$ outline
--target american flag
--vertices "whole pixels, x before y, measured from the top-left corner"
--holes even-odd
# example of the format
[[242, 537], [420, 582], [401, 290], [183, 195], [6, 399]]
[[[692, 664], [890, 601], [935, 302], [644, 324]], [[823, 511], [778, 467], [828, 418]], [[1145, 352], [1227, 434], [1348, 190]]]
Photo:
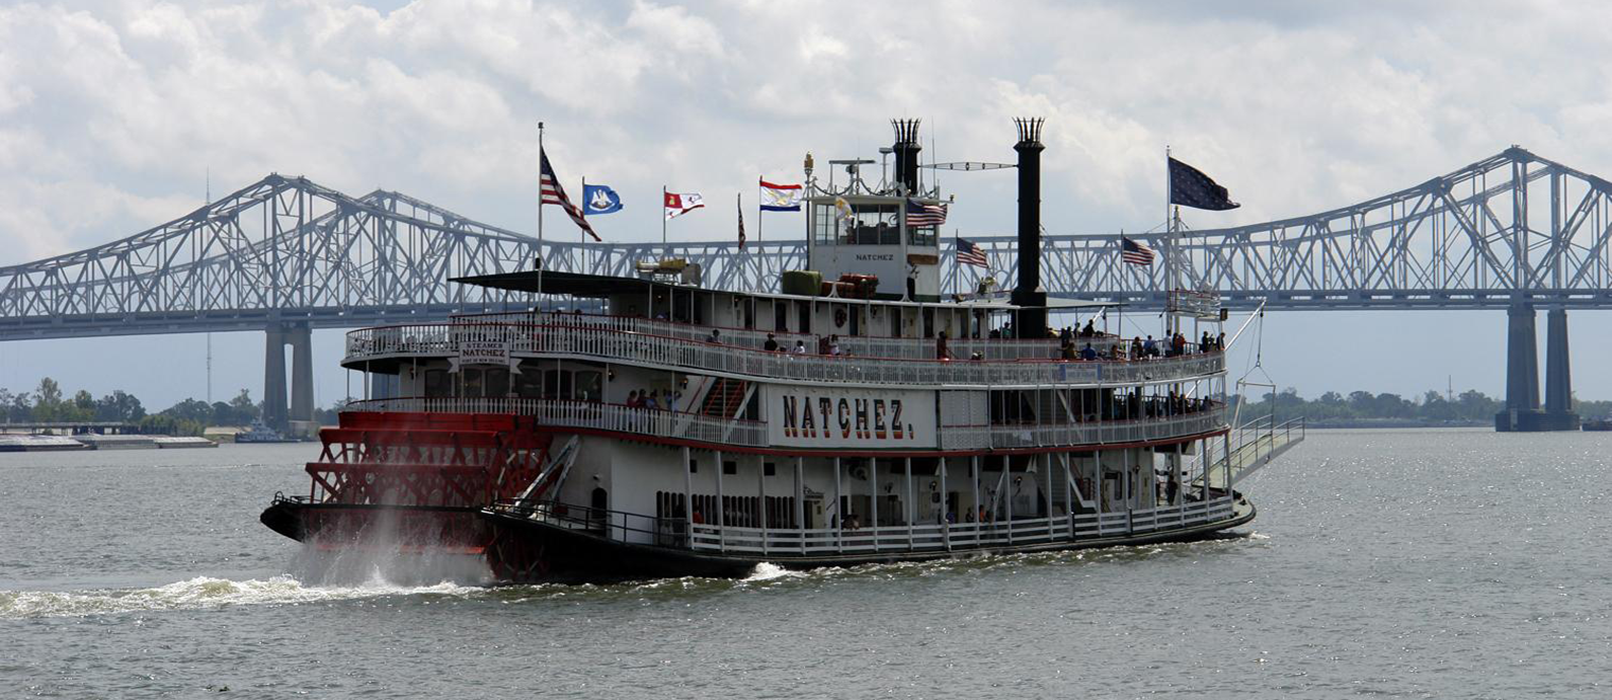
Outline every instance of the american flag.
[[738, 247], [741, 252], [745, 249], [746, 241], [746, 236], [743, 217], [742, 204], [742, 195], [735, 198], [738, 217]]
[[541, 194], [540, 205], [555, 204], [561, 206], [575, 223], [596, 242], [602, 242], [601, 238], [597, 235], [586, 220], [582, 211], [571, 202], [561, 186], [545, 153], [540, 151], [540, 190]]
[[958, 263], [988, 268], [988, 263], [983, 250], [976, 245], [964, 239], [958, 238], [956, 242], [956, 259]]
[[944, 224], [947, 216], [947, 205], [941, 204], [924, 204], [915, 199], [908, 199], [906, 215], [908, 229], [922, 227], [939, 226]]
[[1148, 245], [1131, 240], [1127, 237], [1121, 236], [1121, 255], [1123, 262], [1140, 265], [1151, 265], [1155, 258], [1155, 253]]

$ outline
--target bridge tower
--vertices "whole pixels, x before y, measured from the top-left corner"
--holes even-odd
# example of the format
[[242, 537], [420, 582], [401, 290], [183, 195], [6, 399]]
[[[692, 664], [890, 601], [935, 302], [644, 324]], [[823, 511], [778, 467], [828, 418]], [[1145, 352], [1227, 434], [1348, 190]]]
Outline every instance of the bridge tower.
[[[277, 430], [287, 430], [295, 426], [303, 430], [312, 430], [314, 408], [311, 342], [311, 326], [306, 323], [270, 323], [266, 329], [266, 347], [263, 421]], [[289, 410], [287, 400], [287, 381], [284, 349], [287, 344], [292, 347], [292, 365]]]
[[1502, 432], [1530, 432], [1576, 430], [1580, 428], [1580, 418], [1572, 409], [1567, 317], [1565, 308], [1552, 308], [1547, 313], [1546, 394], [1544, 408], [1540, 407], [1539, 375], [1534, 305], [1520, 302], [1508, 308], [1506, 405], [1495, 419], [1496, 430]]

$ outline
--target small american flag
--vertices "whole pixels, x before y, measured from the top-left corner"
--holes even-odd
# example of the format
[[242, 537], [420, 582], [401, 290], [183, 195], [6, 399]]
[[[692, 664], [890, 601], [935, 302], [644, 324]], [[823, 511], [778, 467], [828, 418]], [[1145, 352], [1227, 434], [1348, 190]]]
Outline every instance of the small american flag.
[[1155, 253], [1148, 245], [1131, 240], [1127, 237], [1121, 236], [1121, 255], [1123, 262], [1140, 265], [1151, 265], [1155, 258]]
[[736, 197], [736, 206], [738, 217], [738, 247], [741, 252], [745, 249], [747, 239], [744, 224], [742, 206], [742, 195]]
[[956, 259], [958, 263], [988, 268], [988, 263], [984, 252], [976, 245], [964, 239], [958, 238], [956, 242]]
[[540, 151], [540, 205], [553, 204], [560, 205], [575, 223], [596, 242], [602, 242], [601, 238], [597, 235], [586, 220], [582, 211], [571, 202], [559, 182], [545, 153]]
[[947, 215], [947, 205], [941, 204], [924, 204], [915, 199], [907, 199], [906, 219], [908, 229], [944, 225]]

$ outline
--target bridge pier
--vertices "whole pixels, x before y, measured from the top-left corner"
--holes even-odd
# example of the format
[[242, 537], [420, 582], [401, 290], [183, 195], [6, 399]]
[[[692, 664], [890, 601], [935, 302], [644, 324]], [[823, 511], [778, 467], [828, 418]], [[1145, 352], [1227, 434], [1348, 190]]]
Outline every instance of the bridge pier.
[[1571, 412], [1571, 390], [1565, 309], [1552, 309], [1548, 315], [1547, 360], [1547, 403], [1544, 410], [1540, 409], [1535, 310], [1532, 304], [1517, 303], [1508, 308], [1506, 406], [1495, 418], [1496, 430], [1500, 432], [1534, 432], [1579, 429], [1579, 418]]
[[288, 429], [288, 419], [286, 401], [286, 379], [284, 355], [285, 335], [283, 327], [280, 323], [271, 323], [266, 329], [265, 364], [265, 377], [262, 419], [264, 423], [277, 430]]
[[305, 324], [295, 324], [290, 327], [287, 340], [292, 349], [292, 374], [290, 416], [292, 422], [312, 422], [314, 417], [313, 374], [311, 347], [311, 328]]
[[[314, 412], [312, 355], [311, 350], [311, 328], [305, 323], [271, 323], [266, 328], [264, 405], [263, 419], [266, 424], [278, 430], [289, 430], [294, 423], [304, 423], [311, 430]], [[287, 401], [288, 392], [284, 349], [289, 344], [292, 349], [292, 366], [289, 407]]]
[[1581, 426], [1579, 416], [1573, 411], [1567, 317], [1566, 308], [1552, 308], [1547, 313], [1546, 391], [1545, 418], [1548, 430], [1578, 430]]

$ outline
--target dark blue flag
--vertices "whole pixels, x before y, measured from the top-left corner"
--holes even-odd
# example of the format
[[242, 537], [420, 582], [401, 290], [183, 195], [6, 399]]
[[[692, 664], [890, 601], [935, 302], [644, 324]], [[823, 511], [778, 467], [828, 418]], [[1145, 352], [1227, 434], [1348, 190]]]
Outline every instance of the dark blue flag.
[[1241, 205], [1230, 200], [1228, 190], [1224, 187], [1219, 185], [1202, 172], [1172, 157], [1168, 161], [1171, 190], [1170, 195], [1171, 204], [1209, 210], [1227, 210], [1237, 208]]
[[589, 215], [599, 215], [617, 212], [623, 208], [620, 198], [611, 187], [600, 185], [585, 185], [583, 198], [585, 213]]

